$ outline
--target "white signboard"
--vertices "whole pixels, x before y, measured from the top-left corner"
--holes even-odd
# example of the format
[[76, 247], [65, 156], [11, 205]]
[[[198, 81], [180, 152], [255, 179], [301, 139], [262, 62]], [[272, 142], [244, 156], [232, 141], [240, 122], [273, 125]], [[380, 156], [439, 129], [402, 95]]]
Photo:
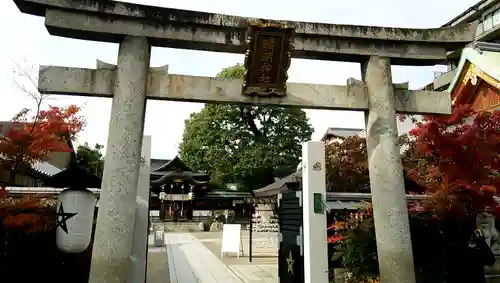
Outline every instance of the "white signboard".
[[239, 258], [240, 252], [243, 254], [243, 247], [241, 237], [241, 224], [223, 224], [223, 230], [221, 250], [221, 259], [224, 253], [236, 253]]

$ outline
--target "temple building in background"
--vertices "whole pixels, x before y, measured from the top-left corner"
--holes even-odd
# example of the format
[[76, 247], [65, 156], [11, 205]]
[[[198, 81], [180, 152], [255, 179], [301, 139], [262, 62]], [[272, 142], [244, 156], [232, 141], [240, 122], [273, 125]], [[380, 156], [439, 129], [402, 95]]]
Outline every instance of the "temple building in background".
[[[475, 21], [479, 22], [475, 39], [475, 42], [488, 42], [492, 43], [499, 42], [500, 38], [500, 0], [482, 0], [459, 15], [443, 25], [443, 27], [450, 27], [470, 23]], [[449, 54], [448, 57], [447, 71], [435, 73], [434, 81], [422, 88], [427, 90], [442, 91], [447, 90], [451, 83], [460, 71], [459, 67], [462, 55], [462, 50], [458, 48], [458, 50]]]
[[448, 90], [452, 97], [452, 101], [454, 105], [466, 104], [470, 105], [474, 111], [491, 111], [500, 110], [500, 44], [491, 43], [477, 42], [470, 47], [463, 49], [460, 62], [456, 69], [456, 73], [455, 77], [450, 84]]
[[[196, 172], [189, 167], [177, 156], [171, 160], [157, 159], [151, 159], [150, 188], [150, 211], [159, 211], [158, 217], [162, 220], [197, 221], [209, 216], [212, 211], [229, 210], [234, 210], [236, 220], [241, 219], [248, 219], [250, 214], [248, 206], [248, 203], [252, 196], [251, 192], [239, 191], [235, 188], [220, 188], [210, 183], [210, 175], [203, 172]], [[177, 218], [173, 213], [177, 211]]]
[[321, 141], [325, 142], [326, 145], [330, 144], [336, 141], [339, 141], [351, 136], [361, 136], [363, 135], [365, 130], [364, 129], [354, 128], [343, 128], [329, 127], [321, 139]]

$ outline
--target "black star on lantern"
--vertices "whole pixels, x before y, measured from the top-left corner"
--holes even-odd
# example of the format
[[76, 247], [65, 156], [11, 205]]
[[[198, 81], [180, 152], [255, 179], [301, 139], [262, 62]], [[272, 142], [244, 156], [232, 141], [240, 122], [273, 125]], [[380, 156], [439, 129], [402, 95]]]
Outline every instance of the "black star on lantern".
[[68, 234], [67, 224], [66, 221], [71, 218], [75, 216], [78, 213], [65, 213], [64, 211], [63, 204], [61, 203], [56, 214], [56, 229], [59, 227], [65, 232]]

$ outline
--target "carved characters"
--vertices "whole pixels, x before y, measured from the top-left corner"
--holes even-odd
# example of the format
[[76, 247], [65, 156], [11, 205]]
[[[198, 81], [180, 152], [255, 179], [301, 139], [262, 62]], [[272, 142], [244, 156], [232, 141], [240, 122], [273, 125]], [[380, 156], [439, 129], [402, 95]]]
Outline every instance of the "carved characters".
[[245, 55], [245, 80], [243, 84], [243, 94], [251, 96], [256, 95], [265, 97], [276, 96], [286, 96], [286, 82], [288, 78], [287, 71], [290, 65], [291, 57], [291, 53], [293, 49], [292, 41], [293, 33], [293, 28], [288, 28], [272, 23], [267, 23], [263, 24], [251, 24], [248, 33], [248, 46]]

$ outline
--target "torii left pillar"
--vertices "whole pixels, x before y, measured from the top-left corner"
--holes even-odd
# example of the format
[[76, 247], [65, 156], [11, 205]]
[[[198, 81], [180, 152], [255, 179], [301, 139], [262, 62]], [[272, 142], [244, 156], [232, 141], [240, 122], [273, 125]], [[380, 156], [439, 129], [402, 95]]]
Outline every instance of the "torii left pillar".
[[146, 37], [140, 37], [126, 36], [120, 44], [119, 48], [109, 130], [100, 198], [100, 204], [93, 248], [89, 283], [125, 283], [130, 273], [133, 241], [137, 191], [141, 154], [141, 147], [143, 135], [150, 56], [150, 46]]

